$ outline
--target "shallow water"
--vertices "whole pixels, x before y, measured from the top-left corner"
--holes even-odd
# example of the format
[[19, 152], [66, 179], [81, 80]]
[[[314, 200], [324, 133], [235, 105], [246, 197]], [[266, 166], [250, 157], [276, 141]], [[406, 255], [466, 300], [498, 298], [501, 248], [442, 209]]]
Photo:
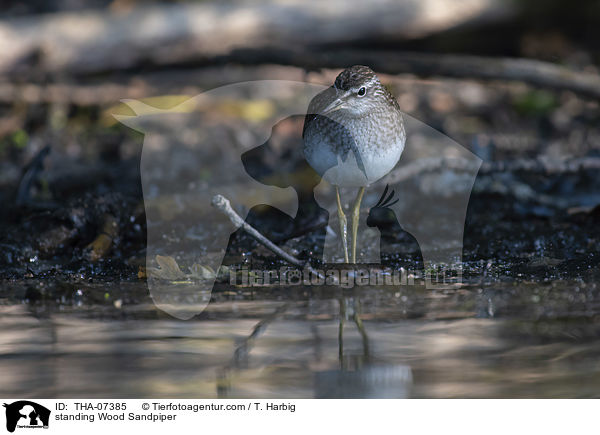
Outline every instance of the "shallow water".
[[[236, 398], [389, 397], [436, 398], [459, 397], [598, 397], [600, 389], [600, 299], [597, 286], [578, 282], [556, 282], [546, 285], [519, 283], [469, 286], [445, 292], [407, 286], [399, 290], [365, 288], [341, 291], [314, 288], [310, 294], [276, 288], [260, 296], [216, 292], [204, 313], [189, 321], [176, 320], [154, 308], [143, 283], [61, 285], [59, 290], [39, 292], [43, 297], [34, 297], [31, 281], [22, 299], [15, 299], [23, 283], [5, 287], [0, 294], [0, 391], [7, 397], [127, 397]], [[340, 347], [340, 318], [344, 324]], [[353, 320], [358, 310], [362, 324]]]

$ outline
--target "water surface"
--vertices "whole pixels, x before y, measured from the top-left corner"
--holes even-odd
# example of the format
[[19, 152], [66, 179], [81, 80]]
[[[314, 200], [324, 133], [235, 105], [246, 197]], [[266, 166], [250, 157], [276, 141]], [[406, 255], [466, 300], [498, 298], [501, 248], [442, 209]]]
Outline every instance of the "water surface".
[[[600, 396], [600, 308], [597, 285], [578, 282], [555, 282], [547, 285], [518, 283], [471, 286], [444, 291], [405, 286], [400, 290], [369, 288], [347, 290], [315, 289], [308, 293], [294, 289], [272, 289], [248, 294], [229, 292], [213, 294], [213, 300], [202, 314], [189, 321], [177, 320], [157, 310], [148, 297], [144, 283], [98, 284], [69, 284], [51, 292], [33, 292], [34, 283], [8, 285], [0, 294], [0, 391], [8, 397], [92, 397], [217, 398], [409, 397], [413, 398], [592, 397]], [[340, 319], [344, 330], [340, 337]]]

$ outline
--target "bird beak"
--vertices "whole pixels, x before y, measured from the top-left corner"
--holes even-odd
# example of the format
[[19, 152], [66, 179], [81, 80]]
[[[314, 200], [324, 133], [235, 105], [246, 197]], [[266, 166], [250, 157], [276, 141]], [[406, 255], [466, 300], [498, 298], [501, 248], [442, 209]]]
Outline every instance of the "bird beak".
[[333, 112], [343, 108], [343, 105], [344, 101], [338, 98], [336, 98], [333, 102], [328, 105], [321, 113], [324, 114], [332, 113]]

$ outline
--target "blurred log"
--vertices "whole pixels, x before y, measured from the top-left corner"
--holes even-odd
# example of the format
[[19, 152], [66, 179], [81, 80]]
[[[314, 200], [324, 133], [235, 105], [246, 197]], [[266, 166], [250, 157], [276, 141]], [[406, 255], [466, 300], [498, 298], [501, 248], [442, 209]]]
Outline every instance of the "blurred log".
[[351, 50], [322, 51], [314, 53], [275, 49], [239, 49], [233, 51], [230, 55], [217, 59], [221, 62], [251, 65], [269, 63], [302, 67], [310, 70], [324, 68], [342, 68], [349, 65], [360, 64], [368, 65], [377, 72], [392, 74], [406, 73], [421, 76], [440, 76], [491, 80], [520, 81], [534, 86], [558, 90], [569, 90], [579, 95], [595, 99], [600, 98], [600, 76], [596, 74], [579, 72], [551, 63], [529, 59], [509, 58], [496, 58], [462, 55], [445, 55], [426, 53], [411, 53]]
[[[512, 195], [520, 201], [525, 202], [533, 202], [555, 208], [563, 208], [572, 207], [572, 203], [566, 195], [551, 195], [536, 191], [531, 185], [518, 179], [518, 177], [498, 178], [496, 174], [507, 173], [526, 173], [530, 175], [534, 174], [542, 176], [557, 176], [565, 174], [575, 174], [584, 171], [600, 171], [600, 157], [588, 157], [565, 159], [555, 159], [540, 157], [533, 159], [518, 159], [506, 161], [484, 161], [479, 169], [477, 180], [473, 192], [482, 193], [493, 193], [503, 195]], [[384, 183], [393, 184], [415, 178], [422, 174], [447, 170], [458, 172], [465, 171], [469, 172], [477, 170], [477, 163], [463, 158], [453, 158], [438, 157], [418, 159], [408, 165], [397, 167], [384, 178]], [[579, 207], [572, 212], [580, 211]]]
[[[184, 94], [195, 95], [206, 89], [241, 81], [266, 79], [277, 80], [304, 80], [303, 70], [317, 70], [323, 68], [339, 69], [351, 64], [368, 64], [379, 73], [396, 74], [404, 73], [413, 75], [524, 82], [535, 87], [570, 91], [582, 97], [600, 99], [600, 75], [574, 71], [567, 68], [546, 62], [524, 59], [389, 52], [338, 51], [334, 52], [304, 53], [275, 49], [252, 50], [234, 50], [230, 55], [214, 57], [205, 67], [178, 69], [168, 68], [146, 73], [142, 76], [138, 74], [120, 74], [118, 79], [83, 79], [76, 83], [51, 83], [43, 85], [35, 83], [18, 83], [14, 80], [0, 81], [0, 103], [19, 101], [30, 103], [72, 103], [78, 105], [99, 105], [112, 104], [124, 98], [136, 99], [163, 94]], [[238, 64], [239, 68], [231, 68], [231, 64]], [[0, 133], [4, 129], [0, 122]], [[278, 69], [273, 64], [281, 65]]]
[[[239, 49], [227, 55], [214, 57], [204, 67], [179, 69], [168, 68], [144, 74], [120, 74], [118, 81], [84, 79], [77, 83], [52, 83], [44, 85], [33, 83], [19, 83], [15, 80], [0, 81], [0, 102], [5, 103], [20, 101], [31, 103], [49, 102], [70, 103], [78, 105], [96, 105], [112, 104], [124, 98], [138, 99], [150, 96], [170, 93], [195, 95], [205, 89], [239, 81], [270, 79], [303, 80], [302, 70], [318, 70], [322, 68], [339, 69], [352, 64], [367, 64], [379, 73], [445, 77], [523, 82], [533, 86], [561, 91], [570, 91], [582, 97], [600, 99], [600, 75], [578, 72], [558, 65], [529, 59], [493, 58], [470, 56], [405, 53], [399, 52], [368, 52], [352, 50], [322, 51], [314, 53], [295, 52], [290, 50], [266, 49], [257, 50]], [[240, 65], [239, 69], [222, 67], [232, 64]], [[273, 64], [283, 65], [279, 68], [274, 68]]]
[[[552, 159], [540, 157], [533, 159], [526, 159], [522, 158], [506, 161], [484, 161], [479, 168], [479, 174], [490, 174], [504, 172], [526, 172], [532, 174], [556, 175], [561, 174], [578, 173], [585, 170], [600, 171], [600, 157], [586, 157], [567, 159]], [[417, 159], [409, 165], [399, 167], [390, 172], [384, 180], [388, 184], [395, 184], [415, 177], [424, 173], [444, 170], [463, 171], [469, 171], [477, 170], [477, 162], [461, 158], [432, 157], [428, 158]]]
[[227, 54], [236, 48], [256, 48], [274, 44], [279, 48], [302, 48], [376, 40], [392, 41], [426, 36], [461, 25], [484, 23], [511, 15], [513, 8], [501, 0], [378, 0], [374, 2], [349, 2], [342, 0], [259, 0], [248, 4], [242, 2], [158, 5], [153, 7], [142, 7], [127, 11], [92, 11], [59, 13], [0, 21], [0, 74], [18, 76], [32, 74], [65, 72], [71, 74], [91, 73], [130, 68], [143, 64], [165, 65]]
[[585, 157], [562, 159], [540, 157], [532, 159], [526, 159], [522, 158], [513, 160], [492, 162], [490, 161], [484, 162], [480, 168], [480, 173], [507, 172], [521, 172], [545, 174], [549, 175], [578, 173], [582, 171], [591, 170], [595, 171], [600, 170], [600, 157]]
[[[98, 84], [79, 84], [53, 83], [44, 85], [33, 83], [17, 83], [5, 81], [0, 83], [0, 103], [11, 103], [17, 101], [31, 104], [48, 103], [74, 104], [81, 106], [89, 106], [113, 104], [121, 99], [128, 98], [134, 99], [141, 98], [160, 93], [160, 88], [145, 86], [139, 83], [127, 84], [108, 83]], [[12, 125], [4, 127], [4, 123], [0, 121], [0, 137], [4, 136], [3, 131]]]
[[[0, 78], [0, 103], [12, 103], [16, 101], [32, 104], [49, 103], [72, 104], [82, 106], [113, 105], [123, 99], [138, 99], [161, 95], [185, 95], [194, 96], [206, 90], [232, 83], [253, 80], [289, 80], [302, 81], [305, 77], [304, 69], [286, 66], [276, 67], [272, 65], [260, 66], [240, 66], [236, 67], [216, 65], [193, 68], [167, 68], [141, 73], [122, 72], [108, 77], [79, 77], [75, 80], [68, 78], [42, 84], [37, 82], [24, 82], [19, 79]], [[3, 132], [14, 128], [14, 122], [5, 119], [0, 121], [0, 138]], [[21, 125], [19, 120], [16, 124], [17, 128]]]

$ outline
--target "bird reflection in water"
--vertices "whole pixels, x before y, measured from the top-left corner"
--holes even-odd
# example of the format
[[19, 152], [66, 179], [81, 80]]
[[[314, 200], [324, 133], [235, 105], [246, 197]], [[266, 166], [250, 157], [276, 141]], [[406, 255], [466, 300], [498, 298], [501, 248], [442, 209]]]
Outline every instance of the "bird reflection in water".
[[[340, 294], [337, 299], [339, 304], [338, 333], [338, 354], [339, 366], [330, 370], [319, 370], [314, 373], [313, 382], [313, 397], [318, 398], [405, 398], [409, 396], [412, 383], [412, 372], [409, 366], [388, 364], [373, 355], [366, 327], [361, 317], [362, 307], [357, 290], [350, 294]], [[229, 364], [218, 372], [216, 382], [217, 393], [219, 397], [228, 397], [235, 396], [233, 383], [237, 375], [250, 368], [251, 351], [262, 333], [276, 320], [281, 318], [291, 306], [287, 303], [280, 306], [270, 314], [257, 322], [248, 335], [239, 341]], [[346, 339], [343, 332], [350, 327], [350, 321], [354, 324], [360, 336], [361, 348], [359, 352], [351, 351], [351, 346], [345, 347]], [[311, 328], [315, 337], [316, 359], [320, 360], [322, 356], [321, 341], [316, 325]]]

